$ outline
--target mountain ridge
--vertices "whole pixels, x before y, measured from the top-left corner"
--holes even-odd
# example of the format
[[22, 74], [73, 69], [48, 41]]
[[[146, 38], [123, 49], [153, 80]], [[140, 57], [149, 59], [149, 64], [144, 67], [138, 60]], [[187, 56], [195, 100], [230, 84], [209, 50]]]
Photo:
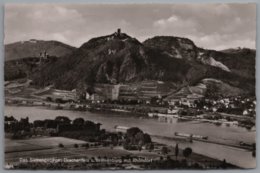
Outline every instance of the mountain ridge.
[[244, 90], [248, 90], [253, 93], [255, 89], [255, 51], [250, 49], [243, 49], [239, 51], [219, 51], [203, 49], [196, 46], [194, 42], [187, 38], [168, 36], [158, 36], [148, 39], [141, 43], [137, 39], [119, 31], [105, 36], [93, 38], [83, 44], [78, 48], [54, 62], [44, 64], [39, 68], [37, 73], [30, 74], [28, 77], [33, 79], [35, 85], [42, 86], [46, 86], [52, 84], [57, 88], [70, 90], [77, 88], [81, 85], [91, 86], [95, 83], [106, 83], [110, 84], [129, 83], [147, 80], [153, 80], [168, 81], [174, 83], [178, 88], [190, 85], [195, 85], [206, 78], [213, 78], [221, 81], [231, 86]]

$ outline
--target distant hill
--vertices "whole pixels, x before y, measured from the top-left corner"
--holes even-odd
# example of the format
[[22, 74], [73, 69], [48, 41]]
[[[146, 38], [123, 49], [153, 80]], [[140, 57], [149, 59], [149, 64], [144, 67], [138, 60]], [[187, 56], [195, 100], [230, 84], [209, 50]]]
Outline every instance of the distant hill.
[[212, 57], [217, 61], [221, 62], [230, 69], [231, 72], [240, 76], [253, 79], [255, 78], [255, 74], [256, 66], [255, 68], [256, 54], [256, 50], [244, 48], [242, 49], [235, 49], [227, 51], [220, 51], [208, 50], [204, 50], [207, 57]]
[[171, 57], [179, 59], [184, 59], [190, 61], [196, 61], [206, 65], [208, 65], [219, 68], [225, 71], [234, 73], [247, 77], [255, 78], [255, 61], [256, 51], [251, 49], [244, 48], [232, 49], [227, 49], [222, 51], [208, 50], [199, 48], [190, 40], [186, 38], [175, 37], [167, 36], [156, 36], [143, 42], [144, 45], [150, 47], [160, 49], [163, 53], [168, 55]]
[[[170, 82], [176, 91], [188, 86], [195, 86], [200, 83], [206, 85], [204, 79], [210, 78], [222, 82], [221, 88], [229, 88], [221, 91], [225, 92], [234, 88], [239, 88], [236, 93], [239, 94], [240, 90], [255, 94], [255, 50], [245, 49], [238, 51], [222, 51], [208, 50], [197, 47], [191, 39], [168, 36], [157, 36], [147, 40], [142, 43], [136, 39], [124, 33], [116, 32], [108, 35], [91, 39], [80, 47], [72, 51], [71, 54], [67, 54], [62, 58], [42, 64], [35, 73], [30, 73], [29, 78], [33, 80], [34, 84], [40, 86], [47, 86], [52, 84], [57, 88], [70, 90], [84, 86], [90, 87], [98, 83], [112, 84], [125, 83], [137, 83], [146, 80], [154, 80]], [[221, 85], [213, 82], [214, 85]]]
[[37, 57], [41, 55], [39, 54], [45, 52], [50, 56], [61, 57], [70, 54], [73, 50], [77, 49], [73, 47], [57, 41], [47, 41], [31, 39], [32, 40], [26, 41], [17, 42], [5, 45], [5, 61], [14, 60], [31, 57]]
[[[30, 76], [30, 74], [35, 72], [35, 70], [38, 70], [39, 63], [41, 58], [45, 59], [41, 64], [49, 62], [51, 57], [52, 62], [58, 58], [71, 54], [76, 48], [57, 41], [46, 41], [31, 39], [32, 40], [19, 42], [5, 45], [5, 80], [11, 80]], [[49, 60], [47, 61], [46, 60], [47, 57]]]

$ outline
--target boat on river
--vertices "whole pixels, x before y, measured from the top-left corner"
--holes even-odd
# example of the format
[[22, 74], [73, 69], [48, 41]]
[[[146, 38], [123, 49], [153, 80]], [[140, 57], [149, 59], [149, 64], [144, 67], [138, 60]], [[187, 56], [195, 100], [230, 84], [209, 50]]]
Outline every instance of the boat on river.
[[179, 118], [181, 117], [177, 114], [171, 114], [157, 113], [148, 113], [148, 117], [152, 117], [151, 118], [153, 117], [164, 118]]
[[195, 139], [200, 139], [207, 140], [208, 138], [208, 136], [205, 136], [193, 134], [185, 133], [175, 132], [175, 134], [174, 132], [175, 136], [185, 137]]

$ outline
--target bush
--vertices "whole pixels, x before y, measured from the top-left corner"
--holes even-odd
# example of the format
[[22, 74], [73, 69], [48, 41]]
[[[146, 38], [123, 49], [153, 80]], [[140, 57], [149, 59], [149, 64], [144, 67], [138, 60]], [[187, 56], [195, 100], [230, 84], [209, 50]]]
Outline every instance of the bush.
[[86, 143], [85, 146], [86, 150], [87, 149], [90, 147], [88, 143]]
[[187, 158], [188, 157], [192, 154], [192, 149], [188, 147], [184, 149], [183, 152], [183, 156]]
[[168, 154], [168, 152], [169, 152], [167, 147], [162, 147], [162, 151], [161, 151], [163, 155]]
[[61, 142], [59, 145], [59, 148], [64, 148], [64, 146]]

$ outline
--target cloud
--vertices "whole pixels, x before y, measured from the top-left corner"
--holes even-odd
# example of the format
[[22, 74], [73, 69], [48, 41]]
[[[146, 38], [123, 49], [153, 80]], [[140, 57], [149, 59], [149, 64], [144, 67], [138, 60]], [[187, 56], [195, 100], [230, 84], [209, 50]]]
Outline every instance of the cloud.
[[168, 27], [166, 26], [170, 24], [171, 25], [174, 23], [179, 21], [179, 18], [178, 17], [173, 15], [173, 16], [170, 17], [166, 19], [161, 19], [157, 21], [154, 22], [154, 26], [163, 27]]
[[65, 43], [70, 41], [66, 38], [66, 36], [61, 33], [54, 33], [50, 36], [55, 40], [58, 40], [62, 42], [66, 42]]
[[[70, 9], [65, 6], [57, 5], [53, 4], [53, 5], [42, 4], [40, 5], [6, 5], [5, 32], [5, 40], [8, 42], [12, 42], [20, 40], [28, 40], [32, 38], [39, 39], [50, 40], [48, 39], [61, 41], [70, 44], [77, 32], [82, 32], [82, 28], [86, 25], [85, 21], [82, 15], [75, 10], [74, 9]], [[75, 33], [71, 32], [74, 31]]]
[[77, 47], [92, 38], [113, 33], [117, 28], [121, 28], [122, 31], [142, 41], [150, 37], [162, 35], [186, 37], [192, 39], [196, 45], [206, 48], [213, 49], [219, 49], [237, 46], [255, 48], [256, 28], [256, 4], [205, 4], [200, 4], [105, 4], [101, 5], [93, 4], [9, 4], [5, 6], [5, 43], [9, 43], [33, 38], [47, 40], [58, 40]]
[[191, 39], [199, 46], [210, 49], [222, 49], [232, 47], [239, 47], [237, 46], [255, 48], [256, 30], [256, 11], [255, 4], [196, 4], [192, 5], [188, 4], [181, 4], [179, 5], [172, 6], [172, 14], [164, 18], [154, 21], [153, 26], [155, 32], [166, 35], [173, 35], [182, 37], [186, 37]]
[[162, 19], [158, 20], [153, 23], [153, 25], [157, 31], [162, 33], [160, 34], [167, 33], [176, 33], [180, 35], [185, 35], [196, 32], [197, 25], [194, 21], [187, 19], [183, 19], [175, 15], [173, 15], [168, 18], [164, 19]]

